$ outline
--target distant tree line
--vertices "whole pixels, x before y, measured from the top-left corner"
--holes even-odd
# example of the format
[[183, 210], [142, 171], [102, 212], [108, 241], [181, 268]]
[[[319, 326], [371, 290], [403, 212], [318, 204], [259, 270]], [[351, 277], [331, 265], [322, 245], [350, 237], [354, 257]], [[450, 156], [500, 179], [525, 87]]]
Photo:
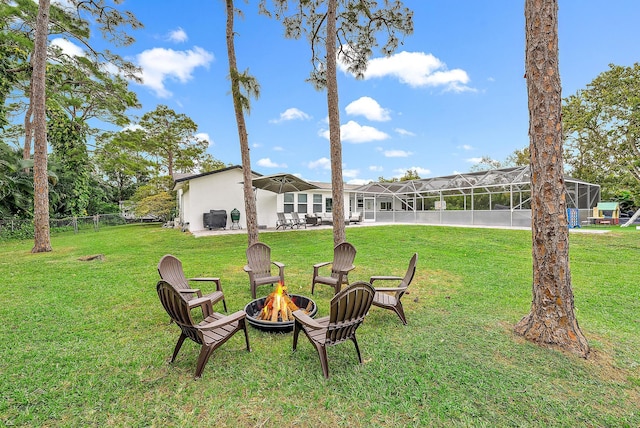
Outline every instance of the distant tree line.
[[[172, 191], [172, 174], [176, 172], [210, 171], [225, 166], [206, 152], [209, 142], [197, 139], [197, 126], [193, 120], [162, 105], [147, 113], [137, 122], [132, 122], [130, 110], [140, 108], [136, 94], [128, 89], [129, 80], [139, 81], [137, 67], [108, 50], [98, 51], [91, 44], [91, 29], [99, 30], [106, 40], [117, 46], [130, 44], [134, 40], [123, 28], [135, 29], [143, 27], [132, 15], [97, 0], [71, 1], [67, 4], [16, 0], [0, 4], [0, 218], [33, 219], [36, 209], [35, 196], [42, 190], [48, 201], [48, 212], [51, 217], [58, 218], [118, 212], [120, 201], [133, 201], [140, 215], [152, 214], [167, 219], [176, 203]], [[47, 37], [58, 36], [73, 40], [85, 48], [83, 55], [73, 57], [51, 43], [46, 47], [45, 110], [45, 142], [35, 141], [34, 91], [35, 37], [39, 10], [46, 4], [48, 14]], [[38, 166], [45, 168], [45, 188], [39, 190], [33, 178]], [[38, 160], [34, 154], [37, 144], [44, 144], [44, 159]], [[122, 130], [118, 132], [103, 130], [115, 127]]]
[[[175, 206], [172, 173], [204, 172], [222, 168], [226, 165], [205, 152], [209, 143], [196, 137], [197, 126], [191, 119], [160, 104], [154, 111], [144, 114], [140, 121], [119, 132], [101, 132], [95, 138], [92, 151], [86, 143], [76, 144], [77, 128], [82, 125], [48, 111], [48, 123], [51, 151], [48, 156], [49, 198], [49, 208], [52, 217], [59, 218], [119, 212], [121, 201], [130, 201], [135, 208], [135, 213], [140, 216], [153, 215], [161, 219], [170, 219]], [[33, 218], [33, 159], [24, 159], [20, 147], [0, 141], [0, 218]]]

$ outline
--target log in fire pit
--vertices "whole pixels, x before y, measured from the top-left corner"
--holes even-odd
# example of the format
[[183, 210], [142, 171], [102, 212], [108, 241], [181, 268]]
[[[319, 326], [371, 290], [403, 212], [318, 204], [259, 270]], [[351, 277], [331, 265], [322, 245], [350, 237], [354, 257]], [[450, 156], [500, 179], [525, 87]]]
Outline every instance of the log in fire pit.
[[314, 317], [318, 311], [314, 301], [304, 296], [293, 294], [288, 294], [285, 286], [279, 283], [275, 291], [266, 297], [253, 300], [245, 306], [246, 317], [249, 324], [260, 330], [271, 332], [287, 332], [292, 330], [294, 325], [294, 319], [291, 313], [299, 308], [305, 311], [309, 316]]

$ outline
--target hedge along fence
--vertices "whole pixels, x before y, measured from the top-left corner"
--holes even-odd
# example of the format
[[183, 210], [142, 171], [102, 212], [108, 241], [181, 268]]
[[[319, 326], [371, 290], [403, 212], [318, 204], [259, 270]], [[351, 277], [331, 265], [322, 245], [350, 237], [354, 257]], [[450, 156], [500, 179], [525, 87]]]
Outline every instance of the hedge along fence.
[[[120, 214], [99, 214], [99, 215], [79, 217], [73, 217], [58, 219], [50, 219], [50, 226], [51, 232], [73, 231], [78, 234], [81, 231], [98, 231], [101, 227], [127, 224], [127, 220]], [[0, 240], [19, 239], [29, 239], [34, 237], [34, 227], [32, 219], [12, 219], [0, 219]]]

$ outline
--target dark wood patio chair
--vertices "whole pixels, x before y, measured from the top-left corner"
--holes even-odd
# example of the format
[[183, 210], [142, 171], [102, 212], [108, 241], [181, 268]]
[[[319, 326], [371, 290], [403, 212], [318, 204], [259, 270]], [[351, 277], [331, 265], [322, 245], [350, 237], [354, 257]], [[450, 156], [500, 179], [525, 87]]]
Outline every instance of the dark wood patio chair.
[[[313, 273], [311, 294], [314, 293], [315, 284], [318, 283], [332, 286], [337, 294], [340, 291], [342, 284], [349, 284], [348, 273], [355, 268], [353, 263], [356, 255], [356, 250], [354, 246], [347, 242], [342, 242], [335, 247], [333, 261], [329, 262], [323, 262], [315, 264]], [[324, 276], [320, 275], [320, 268], [331, 264], [331, 272], [329, 276]]]
[[[284, 285], [284, 264], [276, 261], [271, 261], [271, 250], [269, 246], [263, 243], [257, 242], [248, 247], [246, 251], [247, 263], [244, 267], [244, 271], [248, 273], [251, 289], [252, 298], [256, 299], [256, 290], [258, 286], [270, 284], [275, 284], [281, 281]], [[273, 275], [271, 271], [272, 264], [278, 268], [278, 275]]]
[[[160, 259], [157, 268], [160, 278], [166, 281], [177, 289], [189, 303], [190, 307], [201, 307], [205, 317], [210, 316], [209, 307], [217, 302], [222, 301], [225, 313], [227, 311], [226, 302], [225, 302], [220, 279], [216, 277], [206, 277], [186, 278], [183, 269], [181, 261], [171, 254], [167, 254]], [[191, 288], [189, 281], [194, 282], [214, 282], [217, 290], [204, 296], [199, 288]], [[211, 305], [205, 305], [206, 301], [211, 301]]]
[[338, 344], [348, 340], [353, 342], [358, 356], [359, 362], [363, 362], [359, 347], [356, 338], [356, 330], [362, 323], [372, 303], [375, 292], [371, 285], [367, 282], [359, 281], [352, 284], [334, 296], [330, 303], [330, 315], [316, 320], [308, 316], [301, 310], [293, 311], [294, 321], [293, 351], [296, 350], [300, 331], [304, 332], [317, 351], [320, 359], [324, 377], [329, 379], [329, 373], [326, 347]]
[[246, 313], [242, 310], [226, 316], [212, 311], [210, 300], [207, 304], [211, 314], [197, 324], [192, 319], [189, 302], [184, 297], [175, 287], [161, 279], [157, 284], [157, 290], [159, 298], [164, 308], [176, 325], [182, 330], [175, 347], [171, 360], [173, 364], [184, 341], [188, 338], [202, 346], [196, 365], [195, 378], [200, 378], [206, 364], [213, 351], [224, 343], [238, 331], [244, 330], [246, 346], [247, 351], [251, 352], [247, 327], [245, 320]]
[[375, 281], [399, 281], [395, 287], [375, 288], [376, 292], [374, 298], [373, 305], [386, 309], [395, 311], [405, 326], [407, 323], [401, 300], [402, 296], [406, 293], [407, 289], [411, 283], [415, 274], [418, 256], [415, 252], [411, 259], [406, 273], [404, 277], [396, 276], [372, 276], [369, 282], [373, 285]]
[[305, 223], [308, 225], [316, 226], [321, 225], [321, 217], [315, 214], [305, 214]]

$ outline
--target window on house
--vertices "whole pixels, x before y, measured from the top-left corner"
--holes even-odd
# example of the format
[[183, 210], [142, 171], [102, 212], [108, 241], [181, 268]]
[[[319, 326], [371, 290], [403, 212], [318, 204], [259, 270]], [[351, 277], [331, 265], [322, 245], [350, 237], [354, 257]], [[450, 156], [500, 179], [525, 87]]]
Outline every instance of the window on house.
[[390, 211], [392, 208], [392, 203], [390, 202], [381, 202], [380, 205], [380, 209], [383, 211]]
[[414, 203], [413, 199], [409, 200], [406, 200], [402, 201], [401, 205], [401, 209], [406, 211], [410, 211], [413, 210]]
[[300, 213], [307, 213], [307, 194], [298, 194], [298, 201], [297, 212]]
[[286, 213], [290, 213], [294, 211], [295, 194], [291, 193], [285, 193], [284, 196], [284, 212]]
[[332, 212], [332, 198], [326, 198], [325, 201], [325, 212], [329, 213]]
[[313, 194], [313, 213], [321, 213], [322, 211], [322, 195], [320, 194]]

